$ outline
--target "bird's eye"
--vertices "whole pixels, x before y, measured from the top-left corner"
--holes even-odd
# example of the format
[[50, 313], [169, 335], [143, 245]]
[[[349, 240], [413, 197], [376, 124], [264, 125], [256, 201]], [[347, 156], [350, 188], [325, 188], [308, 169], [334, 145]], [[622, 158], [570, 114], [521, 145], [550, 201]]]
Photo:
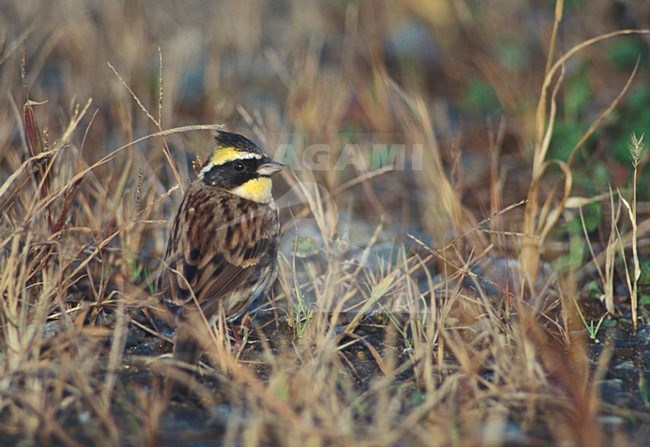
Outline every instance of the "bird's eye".
[[235, 171], [239, 172], [243, 172], [245, 169], [245, 168], [244, 164], [240, 162], [236, 162], [234, 165], [234, 167]]

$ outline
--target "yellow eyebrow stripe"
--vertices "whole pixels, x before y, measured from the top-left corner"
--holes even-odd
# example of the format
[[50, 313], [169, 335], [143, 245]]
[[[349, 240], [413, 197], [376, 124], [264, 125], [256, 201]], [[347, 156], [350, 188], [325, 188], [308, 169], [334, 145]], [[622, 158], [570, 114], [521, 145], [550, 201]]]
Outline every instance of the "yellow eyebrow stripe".
[[215, 150], [210, 158], [211, 163], [216, 166], [221, 165], [234, 160], [241, 159], [262, 158], [261, 155], [250, 152], [246, 152], [240, 151], [232, 147], [223, 147], [215, 149]]

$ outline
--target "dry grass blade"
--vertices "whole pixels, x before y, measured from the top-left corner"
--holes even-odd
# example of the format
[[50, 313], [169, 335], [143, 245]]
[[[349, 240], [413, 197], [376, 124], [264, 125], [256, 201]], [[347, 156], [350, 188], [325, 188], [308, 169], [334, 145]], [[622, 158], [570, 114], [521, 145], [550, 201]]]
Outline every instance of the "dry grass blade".
[[32, 157], [27, 160], [17, 169], [10, 175], [0, 187], [0, 208], [4, 209], [9, 206], [17, 194], [21, 192], [22, 190], [43, 164], [47, 162], [55, 154], [56, 150], [49, 150]]
[[112, 342], [107, 365], [107, 370], [106, 379], [101, 394], [101, 400], [105, 408], [110, 408], [112, 396], [116, 381], [118, 372], [122, 363], [124, 349], [126, 342], [128, 319], [125, 310], [125, 302], [120, 300], [116, 309], [117, 323], [112, 334]]
[[[43, 142], [40, 128], [39, 128], [33, 109], [32, 105], [40, 105], [45, 104], [31, 101], [27, 101], [23, 108], [23, 114], [26, 138], [30, 155], [33, 157], [38, 155], [44, 151]], [[38, 181], [40, 184], [40, 179]]]
[[[164, 136], [163, 132], [169, 132], [162, 130], [163, 93], [163, 61], [162, 52], [159, 47], [159, 72], [158, 119], [154, 118], [153, 116], [135, 93], [117, 71], [109, 61], [107, 63], [109, 67], [122, 84], [129, 92], [131, 96], [138, 106], [146, 115], [153, 124], [159, 129], [158, 136]], [[180, 186], [182, 193], [184, 190], [184, 186], [179, 173], [174, 163], [169, 149], [165, 141], [163, 147], [163, 153], [172, 172], [177, 182]], [[222, 126], [217, 126], [212, 130], [216, 130]]]
[[609, 237], [604, 254], [605, 261], [604, 276], [604, 287], [605, 303], [608, 313], [615, 314], [614, 301], [614, 295], [615, 277], [614, 273], [616, 252], [619, 241], [617, 228], [621, 213], [621, 205], [615, 206], [613, 193], [610, 188], [611, 225]]
[[554, 165], [558, 166], [562, 170], [564, 177], [564, 191], [559, 203], [554, 208], [552, 205], [553, 194], [548, 196], [539, 214], [540, 226], [537, 228], [535, 234], [540, 234], [539, 243], [541, 245], [555, 226], [559, 219], [564, 209], [565, 204], [568, 199], [571, 192], [573, 181], [573, 175], [568, 164], [558, 160], [552, 160], [544, 164], [543, 168], [544, 172], [549, 166]]
[[420, 96], [412, 98], [388, 77], [386, 82], [396, 91], [408, 107], [411, 116], [403, 116], [402, 118], [411, 128], [409, 134], [416, 136], [421, 136], [425, 145], [423, 160], [424, 165], [431, 167], [432, 171], [414, 171], [415, 177], [420, 189], [428, 193], [434, 193], [430, 199], [432, 203], [424, 210], [428, 214], [425, 219], [428, 225], [429, 233], [442, 235], [452, 229], [453, 238], [459, 238], [462, 232], [464, 237], [472, 236], [472, 245], [486, 245], [480, 234], [464, 232], [468, 223], [461, 204], [455, 192], [452, 184], [445, 170], [438, 141], [433, 129], [431, 116], [426, 104]]
[[632, 233], [631, 235], [633, 254], [634, 275], [632, 281], [631, 299], [633, 323], [636, 332], [638, 321], [638, 283], [642, 273], [639, 258], [638, 248], [637, 197], [637, 185], [639, 166], [645, 151], [644, 134], [639, 137], [633, 134], [630, 142], [628, 146], [631, 154], [634, 174], [633, 179], [633, 189], [632, 206], [625, 202], [628, 209], [632, 226]]
[[[24, 130], [25, 128], [26, 139], [30, 155], [33, 157], [37, 156], [44, 151], [44, 146], [42, 134], [37, 122], [32, 105], [37, 103], [31, 101], [27, 101], [23, 108]], [[39, 185], [40, 189], [40, 197], [44, 198], [48, 196], [50, 182], [47, 173], [49, 170], [44, 163], [36, 166], [35, 175], [35, 184]], [[47, 220], [50, 228], [53, 228], [52, 216], [49, 207], [46, 213]]]
[[345, 327], [345, 332], [352, 334], [362, 318], [367, 315], [368, 311], [374, 307], [386, 294], [400, 282], [398, 276], [401, 272], [398, 270], [394, 270], [377, 284], [372, 287], [370, 298], [364, 301], [363, 305], [355, 314], [351, 322]]
[[618, 105], [620, 101], [625, 95], [632, 84], [632, 82], [636, 75], [639, 65], [638, 59], [636, 64], [626, 83], [617, 96], [611, 101], [609, 105], [590, 126], [586, 132], [581, 137], [572, 150], [567, 160], [567, 164], [570, 166], [578, 152], [579, 149], [586, 141], [597, 129], [607, 117]]
[[161, 126], [160, 121], [155, 118], [151, 114], [139, 98], [137, 94], [133, 91], [111, 63], [107, 62], [108, 66], [118, 79], [121, 83], [129, 92], [131, 96], [138, 106], [146, 115], [152, 123], [156, 125], [160, 130]]
[[[521, 270], [524, 280], [532, 287], [536, 282], [539, 266], [541, 238], [537, 231], [539, 225], [545, 225], [545, 223], [538, 224], [539, 199], [541, 179], [548, 165], [544, 161], [550, 144], [556, 111], [556, 99], [563, 77], [563, 73], [552, 91], [549, 112], [549, 124], [535, 148], [531, 182], [528, 193], [526, 206], [524, 212], [523, 230], [524, 236], [519, 257], [521, 266]], [[550, 194], [545, 203], [549, 203], [554, 198]], [[565, 177], [565, 185], [569, 178]]]
[[340, 185], [334, 190], [332, 194], [336, 196], [358, 184], [359, 184], [388, 172], [391, 172], [394, 168], [394, 166], [390, 165], [381, 168], [364, 173]]
[[632, 259], [634, 271], [632, 275], [628, 270], [624, 252], [622, 249], [622, 256], [625, 262], [626, 273], [625, 276], [630, 295], [632, 310], [632, 318], [634, 329], [636, 332], [638, 321], [638, 281], [641, 275], [641, 270], [639, 262], [637, 240], [636, 236], [638, 231], [635, 206], [631, 205], [621, 194], [619, 190], [618, 192], [619, 198], [627, 211], [629, 219], [632, 225], [632, 244], [633, 252]]
[[[546, 120], [547, 113], [546, 98], [551, 84], [556, 74], [568, 60], [581, 51], [599, 42], [605, 41], [620, 36], [638, 34], [650, 34], [650, 29], [624, 29], [600, 35], [584, 41], [573, 47], [559, 58], [546, 73], [543, 82], [536, 114], [537, 122], [537, 140], [535, 153], [537, 154], [537, 147], [541, 145], [542, 136], [544, 132], [551, 123]], [[553, 26], [559, 26], [557, 19], [562, 17], [556, 14], [556, 24]], [[561, 1], [556, 4], [560, 5]]]
[[[541, 90], [537, 111], [537, 140], [535, 145], [532, 178], [524, 219], [523, 230], [524, 234], [537, 234], [538, 229], [546, 229], [546, 234], [554, 227], [568, 197], [566, 190], [569, 170], [563, 168], [565, 175], [565, 193], [559, 204], [552, 213], [548, 214], [552, 219], [546, 220], [537, 215], [538, 209], [539, 183], [546, 169], [544, 163], [549, 147], [556, 114], [556, 98], [559, 87], [562, 82], [563, 75], [560, 75], [550, 96], [550, 105], [547, 111], [547, 92], [558, 70], [562, 69], [564, 63], [577, 53], [596, 43], [622, 35], [650, 33], [650, 30], [621, 30], [592, 38], [577, 45], [563, 55], [547, 70]], [[537, 276], [539, 265], [539, 245], [544, 239], [544, 234], [540, 239], [534, 240], [528, 238], [524, 239], [520, 256], [523, 275], [532, 287]], [[577, 151], [615, 107], [628, 89], [636, 72], [636, 66], [621, 92], [617, 96], [592, 124], [574, 147], [567, 162], [567, 169], [571, 164]], [[555, 187], [547, 199], [545, 208], [548, 209], [555, 192]], [[556, 20], [554, 27], [558, 26], [561, 15], [556, 8]], [[557, 7], [561, 9], [561, 2], [557, 2]], [[537, 220], [541, 221], [538, 225]]]
[[[423, 266], [434, 257], [438, 257], [445, 262], [445, 258], [441, 256], [442, 253], [453, 247], [457, 242], [467, 236], [470, 232], [480, 231], [488, 233], [493, 233], [492, 231], [482, 228], [485, 224], [490, 222], [495, 218], [504, 215], [510, 211], [526, 204], [528, 200], [523, 200], [510, 205], [494, 213], [481, 221], [474, 227], [468, 230], [460, 236], [439, 249], [435, 249], [430, 246], [411, 234], [406, 235], [429, 253], [426, 257], [420, 260], [416, 260], [415, 265], [408, 270], [408, 273], [412, 273]], [[520, 238], [529, 237], [533, 233], [525, 234], [514, 232], [508, 232], [500, 231], [499, 234], [515, 236]], [[537, 236], [531, 236], [534, 238]]]
[[[48, 195], [46, 200], [41, 203], [41, 208], [49, 206], [52, 202], [56, 200], [75, 184], [83, 179], [89, 172], [114, 160], [118, 154], [128, 148], [153, 138], [169, 136], [169, 135], [199, 130], [217, 130], [223, 126], [219, 125], [193, 125], [191, 126], [186, 126], [169, 129], [144, 136], [121, 146], [111, 152], [98, 161], [79, 172], [63, 187], [58, 190], [53, 192]], [[2, 191], [0, 188], [0, 197], [2, 197]]]

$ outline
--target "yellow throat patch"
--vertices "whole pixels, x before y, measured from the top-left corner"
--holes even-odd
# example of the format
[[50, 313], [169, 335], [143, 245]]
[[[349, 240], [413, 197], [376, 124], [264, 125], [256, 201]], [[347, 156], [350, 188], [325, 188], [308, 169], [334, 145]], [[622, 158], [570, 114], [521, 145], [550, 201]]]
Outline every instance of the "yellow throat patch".
[[234, 160], [241, 159], [261, 158], [261, 155], [249, 152], [245, 152], [239, 151], [232, 147], [222, 147], [214, 150], [213, 154], [211, 155], [210, 160], [214, 166], [218, 166]]
[[246, 199], [261, 203], [269, 203], [273, 200], [272, 195], [272, 180], [268, 177], [261, 177], [252, 179], [233, 189], [230, 192]]

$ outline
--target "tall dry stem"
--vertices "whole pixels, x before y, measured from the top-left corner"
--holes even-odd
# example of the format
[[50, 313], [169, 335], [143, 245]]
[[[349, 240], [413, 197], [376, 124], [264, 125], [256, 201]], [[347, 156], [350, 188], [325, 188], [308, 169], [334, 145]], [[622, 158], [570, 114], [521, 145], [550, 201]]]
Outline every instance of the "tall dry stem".
[[[631, 34], [648, 34], [650, 30], [643, 29], [639, 30], [621, 30], [601, 35], [585, 41], [575, 46], [563, 55], [553, 64], [549, 62], [553, 57], [553, 50], [549, 52], [547, 67], [542, 86], [536, 113], [536, 135], [533, 158], [532, 178], [528, 193], [528, 199], [524, 215], [522, 245], [520, 255], [522, 275], [532, 289], [537, 277], [542, 248], [547, 236], [557, 223], [570, 196], [572, 184], [571, 164], [578, 150], [618, 103], [629, 87], [636, 72], [636, 68], [619, 94], [592, 124], [574, 147], [567, 161], [553, 160], [546, 160], [553, 133], [557, 109], [556, 97], [563, 80], [563, 67], [565, 62], [579, 52], [594, 44], [617, 36]], [[548, 168], [553, 165], [559, 166], [564, 177], [563, 193], [558, 202], [554, 205], [556, 188], [553, 187], [540, 208], [541, 186], [542, 179]], [[562, 16], [563, 0], [557, 0], [552, 41], [554, 41]], [[555, 84], [549, 95], [549, 90], [555, 79]]]

